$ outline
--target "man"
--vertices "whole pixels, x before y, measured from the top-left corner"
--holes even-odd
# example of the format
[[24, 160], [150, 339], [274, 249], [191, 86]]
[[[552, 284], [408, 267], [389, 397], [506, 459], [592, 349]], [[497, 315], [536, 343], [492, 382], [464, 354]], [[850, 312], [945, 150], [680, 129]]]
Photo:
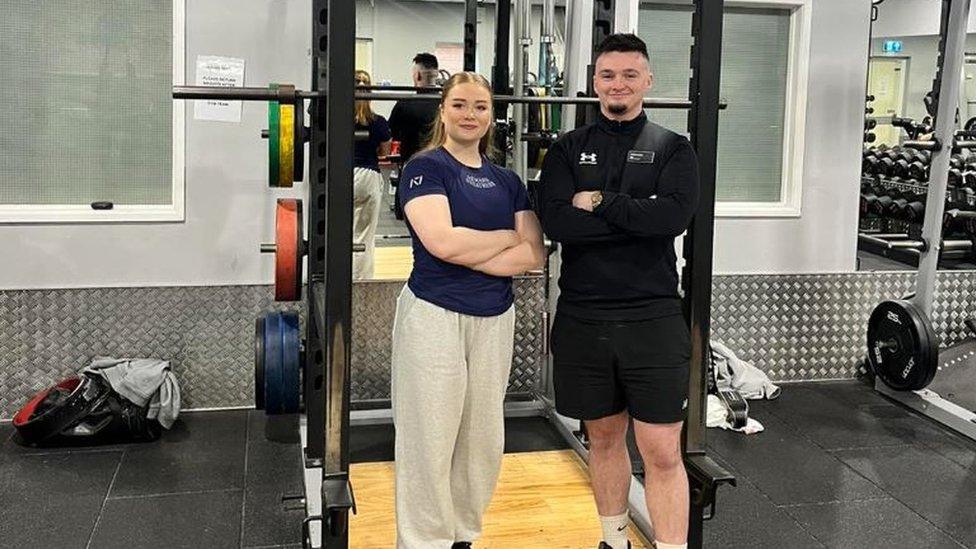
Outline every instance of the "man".
[[[422, 148], [435, 117], [439, 103], [438, 99], [429, 101], [400, 101], [395, 104], [391, 112], [389, 122], [394, 140], [400, 141], [400, 154], [404, 163]], [[413, 59], [412, 77], [414, 86], [419, 88], [434, 87], [439, 74], [438, 69], [438, 60], [434, 55], [425, 52], [417, 54]]]
[[[400, 141], [400, 167], [406, 164], [412, 156], [421, 150], [425, 144], [439, 106], [439, 99], [427, 101], [398, 101], [392, 109], [389, 122], [393, 140]], [[416, 88], [435, 87], [439, 75], [437, 58], [432, 54], [424, 52], [416, 55], [413, 59], [412, 80]], [[403, 219], [403, 213], [400, 208], [399, 187], [397, 187], [393, 208], [397, 219]]]
[[550, 149], [544, 161], [536, 206], [545, 232], [562, 246], [561, 291], [551, 335], [556, 408], [561, 414], [584, 420], [590, 442], [589, 472], [604, 535], [600, 549], [627, 549], [627, 501], [632, 469], [625, 434], [632, 418], [637, 445], [645, 465], [645, 494], [658, 549], [686, 548], [689, 500], [688, 482], [681, 455], [680, 436], [687, 403], [690, 339], [679, 296], [674, 239], [686, 230], [698, 203], [697, 159], [688, 140], [647, 120], [641, 101], [653, 82], [645, 42], [630, 33], [610, 36], [598, 47], [593, 86], [600, 100], [600, 120], [563, 136]]

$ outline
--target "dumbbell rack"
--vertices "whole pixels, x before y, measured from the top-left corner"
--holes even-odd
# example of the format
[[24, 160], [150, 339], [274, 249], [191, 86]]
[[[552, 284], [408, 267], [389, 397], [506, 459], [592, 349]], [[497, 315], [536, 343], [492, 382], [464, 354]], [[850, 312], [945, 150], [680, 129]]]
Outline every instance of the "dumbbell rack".
[[[909, 148], [865, 150], [864, 172], [861, 181], [861, 202], [859, 224], [858, 249], [895, 260], [916, 268], [923, 248], [922, 229], [922, 217], [928, 191], [927, 181], [921, 182], [917, 179], [902, 180], [912, 163], [917, 164], [911, 175], [927, 175], [928, 167], [921, 164], [929, 159]], [[976, 165], [971, 156], [953, 155], [949, 191], [946, 196], [944, 232], [940, 247], [939, 266], [948, 269], [970, 269], [976, 267], [976, 224], [969, 220], [976, 214]], [[880, 155], [886, 162], [879, 164], [876, 155]], [[883, 173], [870, 173], [873, 168]], [[890, 175], [896, 171], [901, 175]]]

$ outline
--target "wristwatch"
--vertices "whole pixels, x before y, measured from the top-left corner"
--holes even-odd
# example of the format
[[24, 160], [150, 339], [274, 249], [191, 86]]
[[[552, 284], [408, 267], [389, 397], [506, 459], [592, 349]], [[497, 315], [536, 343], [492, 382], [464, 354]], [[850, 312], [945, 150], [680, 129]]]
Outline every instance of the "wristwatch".
[[595, 191], [591, 196], [591, 205], [593, 209], [597, 208], [601, 204], [603, 199], [603, 195], [601, 191]]

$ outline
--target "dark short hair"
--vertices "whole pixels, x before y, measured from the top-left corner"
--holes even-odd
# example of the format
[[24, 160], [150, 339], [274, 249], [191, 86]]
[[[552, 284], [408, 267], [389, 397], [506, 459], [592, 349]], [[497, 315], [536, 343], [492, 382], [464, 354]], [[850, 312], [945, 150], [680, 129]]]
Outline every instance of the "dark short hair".
[[649, 57], [646, 44], [642, 39], [633, 34], [611, 34], [604, 39], [599, 45], [594, 53], [594, 60], [604, 53], [609, 52], [638, 52], [649, 61]]
[[428, 70], [436, 70], [439, 68], [438, 61], [435, 55], [425, 52], [417, 54], [413, 59], [413, 63], [417, 64]]

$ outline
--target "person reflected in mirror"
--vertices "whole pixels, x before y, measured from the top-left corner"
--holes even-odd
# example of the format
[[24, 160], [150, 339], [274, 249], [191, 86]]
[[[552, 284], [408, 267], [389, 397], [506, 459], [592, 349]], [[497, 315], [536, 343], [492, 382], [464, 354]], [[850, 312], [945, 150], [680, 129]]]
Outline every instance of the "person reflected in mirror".
[[[373, 111], [369, 101], [361, 100], [355, 102], [355, 130], [366, 130], [368, 138], [364, 140], [357, 140], [354, 145], [353, 172], [353, 242], [364, 246], [364, 252], [353, 252], [353, 279], [367, 279], [374, 277], [375, 253], [375, 237], [384, 187], [384, 182], [379, 165], [380, 158], [388, 156], [391, 145], [391, 134], [389, 125], [386, 119]], [[371, 85], [371, 77], [366, 71], [356, 70], [355, 81], [357, 87]]]

